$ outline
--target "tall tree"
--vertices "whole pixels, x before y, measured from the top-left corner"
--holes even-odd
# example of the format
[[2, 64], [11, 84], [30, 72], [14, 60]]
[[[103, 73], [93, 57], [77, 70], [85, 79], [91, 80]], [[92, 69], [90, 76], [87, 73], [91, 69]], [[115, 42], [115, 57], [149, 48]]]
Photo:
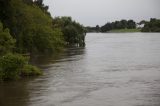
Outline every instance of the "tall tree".
[[141, 31], [144, 32], [160, 32], [160, 19], [152, 18], [151, 18], [149, 22], [145, 21], [144, 26]]
[[15, 45], [15, 41], [17, 40], [13, 39], [14, 38], [10, 35], [9, 30], [10, 29], [4, 29], [2, 24], [0, 21], [0, 55], [2, 55], [12, 51]]
[[53, 24], [54, 28], [59, 27], [60, 27], [63, 33], [63, 35], [67, 44], [70, 45], [74, 45], [76, 44], [80, 46], [84, 46], [85, 44], [85, 35], [86, 33], [84, 27], [78, 23], [74, 21], [73, 21], [71, 17], [57, 17], [53, 20]]
[[136, 28], [136, 22], [135, 22], [132, 20], [128, 20], [127, 25], [127, 26], [128, 29], [132, 29]]

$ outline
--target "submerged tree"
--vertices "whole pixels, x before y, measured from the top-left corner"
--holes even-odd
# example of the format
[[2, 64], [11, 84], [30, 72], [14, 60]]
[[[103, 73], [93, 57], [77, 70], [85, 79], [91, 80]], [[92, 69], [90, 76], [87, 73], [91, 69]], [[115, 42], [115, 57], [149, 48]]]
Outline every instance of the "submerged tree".
[[4, 25], [4, 28], [9, 28], [11, 34], [14, 39], [16, 39], [16, 52], [21, 53], [46, 53], [50, 52], [51, 53], [55, 51], [60, 49], [66, 44], [72, 45], [73, 44], [84, 45], [85, 34], [85, 30], [83, 26], [76, 22], [71, 19], [71, 17], [65, 17], [57, 18], [53, 19], [50, 15], [48, 11], [48, 6], [43, 5], [43, 0], [0, 0], [0, 19]]
[[53, 21], [53, 27], [55, 28], [60, 27], [63, 33], [64, 38], [66, 43], [69, 45], [75, 45], [75, 44], [79, 46], [85, 46], [85, 36], [86, 32], [84, 27], [78, 23], [72, 20], [71, 17], [56, 17]]

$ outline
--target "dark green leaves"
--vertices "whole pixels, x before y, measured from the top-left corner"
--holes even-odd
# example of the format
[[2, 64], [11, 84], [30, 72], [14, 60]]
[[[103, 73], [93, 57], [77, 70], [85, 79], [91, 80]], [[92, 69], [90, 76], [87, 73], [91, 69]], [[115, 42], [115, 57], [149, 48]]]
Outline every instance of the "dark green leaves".
[[9, 29], [4, 29], [3, 31], [3, 26], [1, 22], [0, 24], [0, 55], [2, 55], [13, 50], [14, 46], [15, 46], [15, 42], [16, 40], [12, 38], [12, 37], [9, 32]]

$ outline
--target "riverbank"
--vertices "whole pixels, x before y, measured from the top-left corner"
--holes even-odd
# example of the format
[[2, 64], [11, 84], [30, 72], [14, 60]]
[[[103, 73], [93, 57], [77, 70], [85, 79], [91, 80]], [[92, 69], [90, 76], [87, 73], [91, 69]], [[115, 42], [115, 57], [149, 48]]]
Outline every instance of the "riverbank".
[[129, 33], [134, 32], [141, 32], [141, 30], [139, 29], [115, 29], [107, 32], [112, 33], [124, 33], [131, 32]]

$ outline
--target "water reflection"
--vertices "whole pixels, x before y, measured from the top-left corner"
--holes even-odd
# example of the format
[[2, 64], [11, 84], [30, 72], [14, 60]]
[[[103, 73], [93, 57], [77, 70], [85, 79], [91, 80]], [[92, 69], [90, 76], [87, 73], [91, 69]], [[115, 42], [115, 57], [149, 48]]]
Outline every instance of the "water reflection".
[[27, 85], [29, 81], [28, 79], [27, 81], [25, 80], [22, 81], [8, 82], [1, 83], [0, 86], [0, 106], [28, 106], [29, 94], [29, 92], [27, 88]]
[[30, 61], [31, 61], [32, 64], [35, 64], [40, 66], [43, 65], [52, 64], [63, 59], [66, 60], [64, 59], [69, 58], [77, 55], [81, 55], [85, 53], [85, 47], [74, 47], [70, 48], [66, 48], [63, 52], [62, 50], [60, 53], [54, 53], [54, 55], [42, 55], [32, 56]]

